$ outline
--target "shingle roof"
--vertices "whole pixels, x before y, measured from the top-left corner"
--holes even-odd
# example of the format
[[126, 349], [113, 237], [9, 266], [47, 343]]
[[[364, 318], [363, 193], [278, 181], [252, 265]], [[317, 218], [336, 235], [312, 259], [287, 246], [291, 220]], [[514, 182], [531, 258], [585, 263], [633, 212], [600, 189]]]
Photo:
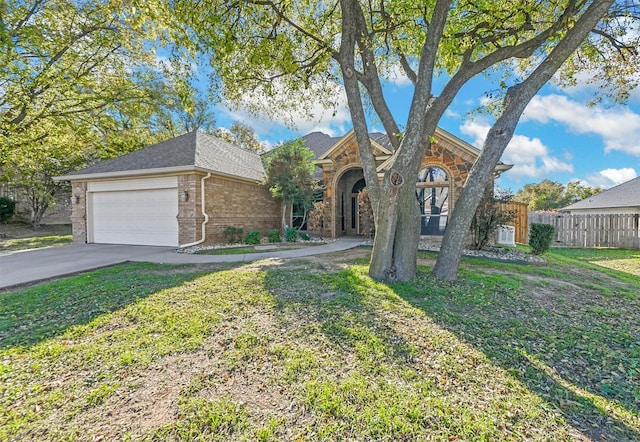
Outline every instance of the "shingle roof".
[[640, 176], [636, 178], [580, 201], [565, 207], [559, 210], [593, 209], [627, 207], [640, 207]]
[[190, 167], [202, 169], [206, 171], [256, 180], [261, 180], [264, 175], [264, 170], [260, 156], [256, 153], [246, 150], [210, 135], [194, 131], [179, 136], [113, 159], [107, 160], [81, 170], [71, 172], [63, 178], [71, 179], [75, 176], [98, 174], [120, 173], [129, 171], [136, 172], [151, 169], [173, 169], [183, 167]]
[[302, 139], [305, 145], [313, 152], [316, 159], [320, 157], [324, 153], [343, 137], [332, 137], [322, 132], [312, 132], [308, 134], [303, 136]]

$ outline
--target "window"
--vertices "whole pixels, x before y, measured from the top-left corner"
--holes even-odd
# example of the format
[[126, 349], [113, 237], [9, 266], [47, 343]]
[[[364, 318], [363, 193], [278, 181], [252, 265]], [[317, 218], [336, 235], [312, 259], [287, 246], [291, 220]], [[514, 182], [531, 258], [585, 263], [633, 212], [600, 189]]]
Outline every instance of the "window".
[[419, 172], [416, 188], [416, 196], [419, 202], [421, 217], [421, 235], [443, 235], [448, 221], [449, 197], [449, 179], [446, 173], [443, 169], [436, 167], [428, 167]]

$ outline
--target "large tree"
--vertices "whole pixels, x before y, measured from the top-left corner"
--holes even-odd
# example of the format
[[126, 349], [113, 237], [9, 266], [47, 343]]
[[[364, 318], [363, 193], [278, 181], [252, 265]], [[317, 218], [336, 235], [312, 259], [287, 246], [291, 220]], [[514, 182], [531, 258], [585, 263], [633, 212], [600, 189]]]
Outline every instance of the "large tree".
[[8, 0], [2, 3], [0, 30], [0, 177], [14, 185], [31, 205], [33, 225], [38, 225], [45, 211], [55, 200], [55, 195], [62, 187], [51, 178], [93, 161], [122, 154], [158, 140], [157, 135], [168, 115], [163, 106], [171, 90], [162, 69], [144, 41], [147, 35], [140, 24], [129, 22], [121, 12], [120, 2], [109, 0], [77, 1], [71, 0], [36, 0], [28, 1]]
[[[367, 2], [348, 0], [333, 2], [271, 0], [204, 2], [188, 1], [162, 3], [155, 15], [181, 19], [183, 24], [170, 30], [175, 40], [195, 51], [206, 51], [212, 63], [214, 84], [222, 84], [225, 98], [253, 109], [285, 114], [292, 108], [312, 109], [318, 102], [329, 105], [334, 102], [336, 84], [340, 84], [346, 93], [369, 194], [375, 214], [376, 233], [369, 275], [382, 280], [408, 280], [416, 277], [419, 218], [414, 186], [420, 165], [440, 118], [466, 83], [481, 73], [498, 78], [503, 92], [493, 106], [496, 119], [453, 212], [434, 271], [439, 278], [452, 280], [456, 277], [459, 261], [473, 215], [528, 101], [564, 66], [569, 67], [562, 78], [570, 80], [578, 67], [598, 68], [598, 59], [608, 59], [607, 67], [613, 67], [612, 59], [626, 68], [638, 65], [632, 37], [639, 37], [629, 29], [635, 26], [637, 2], [606, 0], [518, 1], [436, 0], [421, 3], [407, 0]], [[415, 85], [407, 120], [399, 123], [390, 110], [383, 89], [384, 80], [400, 72]], [[372, 109], [383, 126], [395, 151], [383, 180], [379, 181], [370, 141], [367, 109]], [[623, 88], [633, 86], [630, 81], [617, 83]], [[580, 49], [579, 56], [566, 63]], [[614, 73], [626, 73], [619, 66]]]

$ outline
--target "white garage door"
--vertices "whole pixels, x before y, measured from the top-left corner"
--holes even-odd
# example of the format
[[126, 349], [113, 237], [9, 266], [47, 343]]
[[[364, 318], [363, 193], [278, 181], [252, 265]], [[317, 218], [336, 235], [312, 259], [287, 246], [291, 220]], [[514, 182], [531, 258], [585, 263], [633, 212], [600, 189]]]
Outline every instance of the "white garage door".
[[91, 207], [90, 214], [90, 232], [89, 241], [96, 243], [171, 246], [178, 246], [178, 223], [176, 217], [178, 213], [178, 195], [177, 188], [162, 188], [160, 189], [144, 189], [90, 192], [89, 197]]

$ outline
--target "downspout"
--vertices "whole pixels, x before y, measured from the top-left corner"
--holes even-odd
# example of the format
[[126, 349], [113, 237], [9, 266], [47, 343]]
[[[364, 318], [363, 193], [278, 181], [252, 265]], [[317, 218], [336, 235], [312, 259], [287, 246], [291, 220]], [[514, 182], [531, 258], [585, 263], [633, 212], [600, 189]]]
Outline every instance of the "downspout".
[[206, 173], [208, 174], [201, 179], [201, 211], [204, 217], [204, 221], [202, 223], [201, 228], [202, 230], [201, 235], [201, 239], [197, 241], [187, 244], [182, 245], [179, 247], [184, 248], [194, 246], [202, 243], [205, 241], [206, 237], [205, 238], [206, 224], [208, 223], [209, 217], [205, 210], [205, 180], [211, 177], [211, 173]]

